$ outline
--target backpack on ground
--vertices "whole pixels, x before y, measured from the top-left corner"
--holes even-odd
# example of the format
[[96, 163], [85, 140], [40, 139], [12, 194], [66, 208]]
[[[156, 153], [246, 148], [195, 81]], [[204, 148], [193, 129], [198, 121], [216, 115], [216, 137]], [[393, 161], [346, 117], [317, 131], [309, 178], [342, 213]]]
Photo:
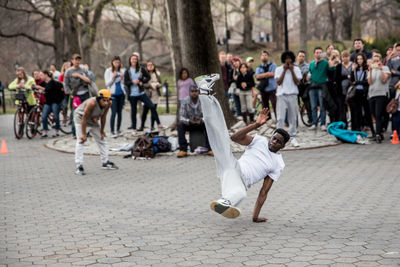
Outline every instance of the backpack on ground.
[[139, 157], [148, 158], [154, 158], [155, 156], [153, 145], [153, 138], [149, 135], [142, 135], [137, 138], [134, 144], [132, 151], [131, 156], [135, 158]]
[[167, 152], [171, 151], [171, 144], [168, 140], [168, 137], [164, 136], [157, 136], [153, 138], [153, 144], [154, 152], [157, 153], [163, 152]]

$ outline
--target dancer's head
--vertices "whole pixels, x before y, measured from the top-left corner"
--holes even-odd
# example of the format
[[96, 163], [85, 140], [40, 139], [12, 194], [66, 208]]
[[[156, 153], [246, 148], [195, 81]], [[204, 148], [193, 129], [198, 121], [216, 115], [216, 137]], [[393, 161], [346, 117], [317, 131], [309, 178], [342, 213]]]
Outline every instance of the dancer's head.
[[275, 130], [269, 142], [269, 150], [272, 152], [277, 152], [281, 149], [284, 148], [286, 143], [290, 140], [290, 136], [288, 133], [288, 132], [281, 128], [279, 128]]

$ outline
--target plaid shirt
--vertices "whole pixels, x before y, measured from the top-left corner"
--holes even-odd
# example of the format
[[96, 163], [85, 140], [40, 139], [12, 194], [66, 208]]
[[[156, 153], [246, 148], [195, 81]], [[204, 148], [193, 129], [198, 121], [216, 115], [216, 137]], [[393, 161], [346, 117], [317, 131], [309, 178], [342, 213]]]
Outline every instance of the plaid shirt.
[[184, 124], [188, 125], [190, 120], [192, 120], [196, 118], [198, 119], [202, 119], [203, 118], [203, 114], [202, 113], [200, 99], [198, 99], [197, 106], [193, 102], [190, 96], [187, 96], [182, 102], [179, 112], [179, 121], [184, 123]]

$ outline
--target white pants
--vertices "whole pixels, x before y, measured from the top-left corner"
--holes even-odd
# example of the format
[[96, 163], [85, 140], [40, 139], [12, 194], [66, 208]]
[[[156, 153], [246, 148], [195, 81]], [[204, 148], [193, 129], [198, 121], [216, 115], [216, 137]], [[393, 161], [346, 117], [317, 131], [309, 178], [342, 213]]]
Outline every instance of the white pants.
[[[88, 132], [92, 135], [99, 149], [102, 163], [106, 163], [108, 160], [108, 152], [106, 146], [106, 142], [104, 138], [102, 141], [100, 131], [100, 127], [93, 127], [87, 126], [86, 128]], [[82, 125], [78, 123], [75, 123], [76, 135], [75, 159], [75, 162], [77, 166], [79, 165], [83, 165], [84, 146], [85, 145], [80, 143], [80, 139], [82, 135]]]
[[237, 206], [246, 196], [246, 190], [239, 164], [235, 157], [233, 155], [230, 148], [230, 139], [224, 118], [224, 116], [218, 101], [214, 96], [206, 95], [200, 95], [199, 97], [201, 104], [203, 115], [203, 119], [205, 124], [210, 145], [215, 157], [218, 176], [221, 182], [222, 198], [229, 200], [233, 206]]
[[247, 91], [243, 91], [241, 90], [239, 94], [240, 101], [241, 107], [241, 112], [243, 113], [245, 112], [254, 113], [254, 110], [252, 102], [253, 100], [253, 95], [251, 90]]
[[290, 94], [292, 95], [283, 95], [277, 96], [277, 103], [276, 107], [277, 111], [276, 110], [277, 116], [277, 128], [283, 128], [285, 119], [286, 111], [286, 109], [288, 113], [289, 133], [291, 137], [296, 137], [296, 127], [297, 123], [298, 107], [298, 96], [294, 94]]

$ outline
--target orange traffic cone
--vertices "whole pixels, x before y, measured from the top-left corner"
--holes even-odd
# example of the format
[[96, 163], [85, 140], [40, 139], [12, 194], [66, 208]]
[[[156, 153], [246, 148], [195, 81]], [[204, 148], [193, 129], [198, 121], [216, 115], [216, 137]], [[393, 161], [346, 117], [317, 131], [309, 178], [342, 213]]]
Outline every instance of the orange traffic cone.
[[2, 140], [0, 151], [0, 154], [8, 154], [8, 151], [7, 146], [5, 140]]
[[399, 140], [399, 136], [398, 135], [397, 130], [394, 130], [393, 136], [392, 138], [392, 142], [390, 143], [395, 144], [400, 144]]

